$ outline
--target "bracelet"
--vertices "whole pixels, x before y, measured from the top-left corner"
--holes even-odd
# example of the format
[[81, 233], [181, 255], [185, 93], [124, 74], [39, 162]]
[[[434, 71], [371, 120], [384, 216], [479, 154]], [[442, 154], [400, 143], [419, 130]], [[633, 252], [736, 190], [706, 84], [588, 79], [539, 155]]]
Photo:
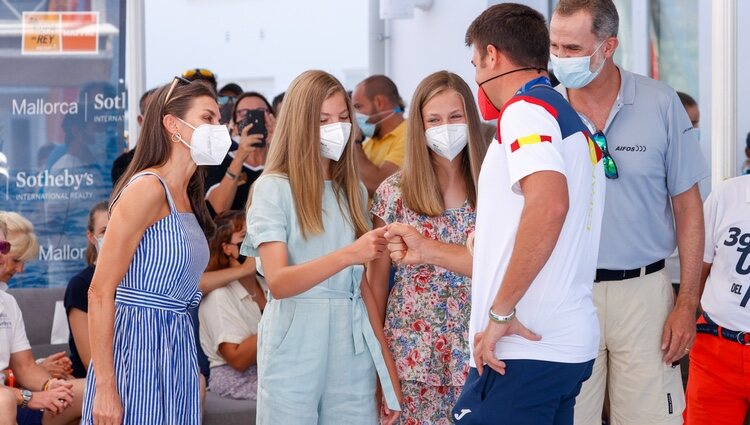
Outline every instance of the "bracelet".
[[50, 383], [51, 382], [53, 378], [49, 378], [43, 385], [41, 391], [47, 391]]
[[227, 177], [232, 180], [237, 180], [238, 176], [230, 171], [228, 169], [225, 173], [226, 177]]
[[515, 307], [510, 314], [503, 316], [504, 315], [499, 315], [493, 312], [491, 308], [489, 310], [489, 316], [490, 320], [496, 323], [501, 324], [508, 324], [515, 318], [516, 312]]

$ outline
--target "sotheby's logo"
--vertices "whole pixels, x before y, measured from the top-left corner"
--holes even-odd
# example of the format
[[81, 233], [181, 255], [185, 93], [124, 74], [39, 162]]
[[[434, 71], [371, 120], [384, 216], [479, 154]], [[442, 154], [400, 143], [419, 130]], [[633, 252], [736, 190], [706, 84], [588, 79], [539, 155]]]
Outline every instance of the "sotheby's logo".
[[454, 413], [454, 417], [456, 420], [460, 420], [466, 415], [472, 412], [471, 411], [470, 409], [461, 409], [460, 415], [459, 413]]

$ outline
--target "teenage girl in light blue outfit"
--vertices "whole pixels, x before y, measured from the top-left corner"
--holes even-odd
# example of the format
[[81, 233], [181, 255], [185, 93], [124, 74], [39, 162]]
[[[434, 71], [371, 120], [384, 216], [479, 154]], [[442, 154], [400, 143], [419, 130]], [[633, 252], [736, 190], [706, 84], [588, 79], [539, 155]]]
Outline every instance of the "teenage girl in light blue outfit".
[[333, 76], [321, 71], [308, 71], [295, 78], [287, 92], [284, 113], [280, 118], [272, 141], [264, 173], [254, 184], [247, 220], [247, 236], [242, 247], [242, 254], [259, 257], [272, 296], [259, 325], [257, 424], [376, 424], [378, 418], [376, 394], [378, 382], [383, 391], [383, 406], [388, 421], [393, 422], [399, 414], [399, 390], [392, 359], [383, 338], [382, 323], [364, 274], [364, 264], [387, 253], [383, 229], [368, 231], [366, 190], [359, 182], [352, 142], [352, 107], [342, 85]]

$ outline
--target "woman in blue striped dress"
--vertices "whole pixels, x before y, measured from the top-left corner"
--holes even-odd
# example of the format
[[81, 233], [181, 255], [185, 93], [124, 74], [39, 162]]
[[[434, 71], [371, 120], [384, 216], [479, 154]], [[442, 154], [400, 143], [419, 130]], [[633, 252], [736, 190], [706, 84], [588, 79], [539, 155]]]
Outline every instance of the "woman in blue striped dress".
[[187, 309], [199, 303], [198, 281], [208, 261], [207, 235], [214, 230], [203, 197], [202, 178], [195, 165], [220, 164], [231, 143], [227, 129], [218, 125], [219, 111], [214, 92], [207, 84], [178, 79], [158, 90], [146, 113], [143, 129], [133, 161], [118, 185], [110, 207], [111, 217], [89, 293], [89, 324], [92, 358], [87, 377], [82, 424], [108, 425], [153, 424], [199, 424], [201, 420], [198, 367], [192, 325]]

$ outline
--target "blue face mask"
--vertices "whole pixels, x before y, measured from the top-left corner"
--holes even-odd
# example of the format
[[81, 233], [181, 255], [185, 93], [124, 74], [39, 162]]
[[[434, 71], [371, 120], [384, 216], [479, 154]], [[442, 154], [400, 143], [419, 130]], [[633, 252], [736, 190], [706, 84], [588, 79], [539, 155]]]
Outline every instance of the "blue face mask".
[[358, 113], [356, 113], [355, 117], [359, 128], [362, 134], [367, 138], [369, 138], [373, 136], [376, 128], [376, 124], [372, 124], [367, 122], [369, 120], [370, 116]]
[[603, 41], [590, 56], [560, 58], [554, 55], [550, 54], [550, 61], [555, 75], [564, 87], [574, 89], [582, 88], [590, 83], [598, 76], [605, 62], [604, 58], [598, 68], [592, 71], [590, 68], [592, 59], [603, 45]]
[[[367, 115], [359, 113], [356, 113], [355, 117], [358, 126], [361, 132], [366, 138], [370, 138], [374, 136], [377, 126], [378, 125], [385, 120], [395, 113], [400, 113], [402, 108], [398, 107], [390, 111], [383, 111], [375, 113], [371, 115]], [[377, 122], [373, 123], [367, 122], [372, 118], [384, 114], [389, 114]]]

